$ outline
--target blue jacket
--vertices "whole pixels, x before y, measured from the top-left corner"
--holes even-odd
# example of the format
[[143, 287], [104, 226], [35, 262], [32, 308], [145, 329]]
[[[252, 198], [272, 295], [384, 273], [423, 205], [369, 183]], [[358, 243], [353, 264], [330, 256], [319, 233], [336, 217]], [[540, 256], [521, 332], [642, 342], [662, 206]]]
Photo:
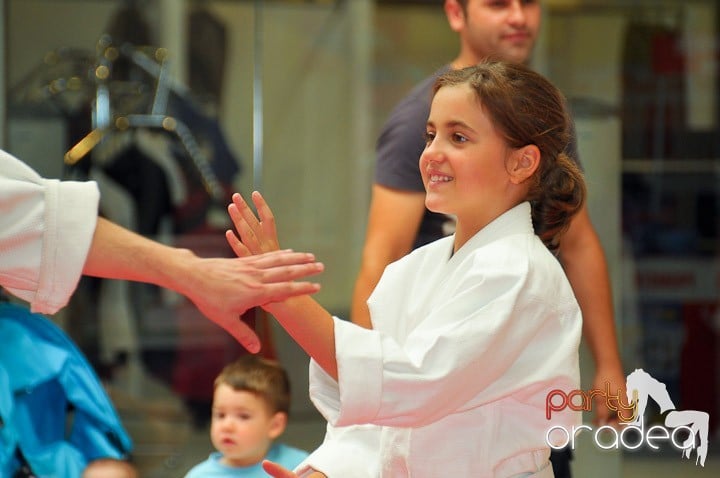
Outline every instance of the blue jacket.
[[6, 303], [0, 305], [0, 440], [0, 477], [10, 477], [19, 465], [16, 451], [20, 450], [35, 474], [42, 478], [78, 478], [89, 461], [102, 457], [125, 458], [132, 448], [132, 443], [94, 370], [82, 353], [63, 331], [48, 319], [23, 307]]

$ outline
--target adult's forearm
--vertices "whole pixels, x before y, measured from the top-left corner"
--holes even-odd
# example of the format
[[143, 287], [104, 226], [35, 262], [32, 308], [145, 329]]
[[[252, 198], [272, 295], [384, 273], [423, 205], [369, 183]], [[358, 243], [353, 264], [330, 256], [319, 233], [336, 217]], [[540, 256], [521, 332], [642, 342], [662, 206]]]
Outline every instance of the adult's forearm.
[[424, 193], [389, 188], [375, 184], [373, 189], [361, 266], [354, 288], [351, 309], [351, 320], [362, 327], [371, 328], [371, 321], [366, 302], [380, 279], [386, 266], [410, 252], [425, 210], [424, 201]]
[[597, 254], [602, 254], [602, 250], [596, 251], [594, 256], [580, 262], [573, 261], [565, 268], [583, 314], [583, 335], [598, 368], [605, 366], [615, 366], [620, 364], [609, 277], [604, 260], [599, 258]]
[[583, 337], [590, 350], [597, 369], [621, 367], [617, 338], [610, 280], [604, 251], [597, 235], [586, 216], [578, 218], [581, 222], [572, 226], [576, 228], [580, 226], [584, 229], [580, 235], [577, 229], [570, 229], [568, 241], [561, 244], [560, 256], [565, 270], [583, 314]]
[[83, 271], [86, 275], [98, 277], [152, 283], [162, 287], [181, 292], [183, 280], [187, 273], [188, 260], [195, 256], [191, 251], [164, 245], [121, 227], [101, 217], [98, 221], [93, 239]]

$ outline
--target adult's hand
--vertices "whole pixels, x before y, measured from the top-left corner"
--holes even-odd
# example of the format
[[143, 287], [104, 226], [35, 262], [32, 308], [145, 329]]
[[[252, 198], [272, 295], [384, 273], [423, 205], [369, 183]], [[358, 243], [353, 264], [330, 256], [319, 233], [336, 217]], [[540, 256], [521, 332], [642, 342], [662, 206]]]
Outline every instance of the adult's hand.
[[249, 308], [283, 300], [295, 296], [315, 293], [321, 288], [318, 284], [307, 282], [295, 282], [293, 280], [320, 273], [323, 269], [323, 265], [315, 262], [313, 254], [288, 251], [276, 251], [268, 253], [232, 259], [222, 258], [201, 258], [194, 256], [189, 265], [191, 272], [183, 279], [184, 283], [180, 292], [187, 296], [203, 314], [226, 330], [251, 352], [255, 353], [260, 350], [260, 342], [255, 332], [239, 317]]
[[[614, 395], [618, 394], [619, 400], [623, 403], [627, 403], [626, 390], [626, 379], [620, 367], [614, 367], [608, 370], [599, 368], [596, 371], [592, 386], [593, 390], [605, 390], [609, 388], [610, 394]], [[624, 418], [626, 422], [630, 418], [631, 412], [627, 410], [611, 410], [609, 406], [618, 407], [617, 403], [608, 404], [608, 400], [595, 395], [592, 406], [594, 413], [593, 424], [600, 426], [608, 425], [616, 428]]]
[[304, 282], [292, 282], [296, 279], [317, 274], [323, 270], [322, 264], [315, 262], [313, 254], [282, 251], [239, 258], [201, 258], [189, 250], [170, 246], [151, 240], [100, 217], [83, 270], [84, 274], [96, 277], [127, 280], [150, 283], [176, 291], [186, 296], [210, 319], [226, 330], [251, 352], [259, 352], [260, 342], [254, 331], [239, 319], [248, 308], [284, 300], [290, 297], [311, 294], [319, 290], [320, 285]]

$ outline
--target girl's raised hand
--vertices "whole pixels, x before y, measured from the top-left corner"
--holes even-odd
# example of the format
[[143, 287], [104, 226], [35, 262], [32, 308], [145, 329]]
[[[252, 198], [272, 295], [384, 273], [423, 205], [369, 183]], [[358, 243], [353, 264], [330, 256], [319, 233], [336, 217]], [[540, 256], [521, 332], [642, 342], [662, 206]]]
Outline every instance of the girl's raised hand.
[[229, 214], [240, 237], [231, 230], [226, 231], [226, 239], [237, 256], [241, 257], [279, 250], [279, 245], [274, 217], [271, 210], [260, 193], [255, 190], [251, 196], [258, 213], [257, 217], [239, 193], [232, 194], [232, 203], [228, 207]]

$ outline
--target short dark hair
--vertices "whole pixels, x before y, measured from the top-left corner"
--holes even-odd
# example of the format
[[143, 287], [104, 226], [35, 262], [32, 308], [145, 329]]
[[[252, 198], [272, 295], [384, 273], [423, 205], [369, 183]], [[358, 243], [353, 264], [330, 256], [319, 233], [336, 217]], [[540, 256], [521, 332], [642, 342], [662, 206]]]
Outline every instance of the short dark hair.
[[272, 413], [279, 412], [289, 413], [290, 403], [290, 382], [286, 371], [277, 361], [250, 354], [246, 354], [226, 366], [217, 377], [214, 384], [214, 389], [223, 383], [238, 391], [247, 391], [258, 395], [267, 403]]

